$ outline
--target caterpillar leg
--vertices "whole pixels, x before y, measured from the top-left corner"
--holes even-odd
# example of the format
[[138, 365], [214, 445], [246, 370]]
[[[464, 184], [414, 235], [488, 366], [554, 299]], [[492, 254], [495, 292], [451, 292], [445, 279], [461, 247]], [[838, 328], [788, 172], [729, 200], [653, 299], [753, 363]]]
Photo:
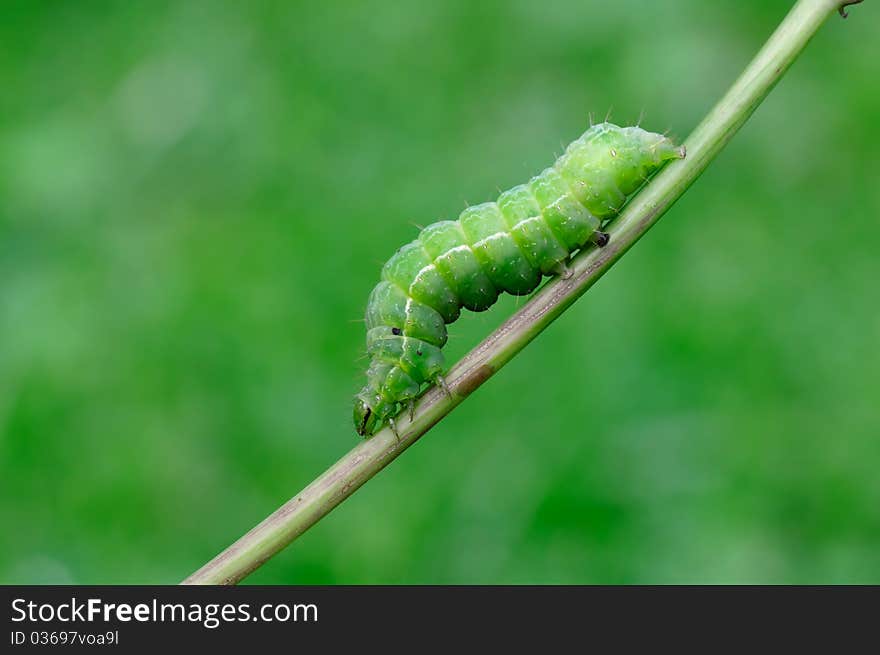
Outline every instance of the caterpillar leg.
[[572, 277], [573, 273], [571, 269], [568, 265], [566, 261], [562, 261], [557, 264], [553, 272], [561, 278], [566, 280]]
[[610, 234], [602, 231], [597, 230], [593, 232], [590, 238], [591, 242], [599, 247], [603, 247], [609, 243], [610, 239]]
[[443, 376], [438, 374], [433, 380], [438, 387], [441, 388], [447, 397], [452, 398], [452, 393]]
[[415, 399], [411, 398], [408, 402], [408, 408], [409, 416], [411, 423], [414, 419], [415, 415]]
[[393, 418], [388, 418], [388, 423], [390, 428], [392, 432], [395, 436], [397, 441], [400, 442], [400, 435], [397, 429], [396, 423]]

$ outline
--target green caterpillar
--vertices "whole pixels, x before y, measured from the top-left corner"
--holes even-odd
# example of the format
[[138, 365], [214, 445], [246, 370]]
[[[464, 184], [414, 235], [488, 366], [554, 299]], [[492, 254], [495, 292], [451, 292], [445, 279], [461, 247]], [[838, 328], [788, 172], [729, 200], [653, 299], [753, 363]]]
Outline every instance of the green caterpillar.
[[457, 320], [462, 307], [477, 312], [490, 308], [502, 292], [523, 296], [536, 289], [544, 275], [568, 275], [567, 263], [572, 253], [592, 243], [603, 247], [610, 237], [599, 229], [620, 212], [628, 197], [668, 160], [685, 157], [685, 151], [665, 136], [633, 127], [620, 127], [606, 122], [592, 127], [572, 144], [554, 164], [529, 181], [502, 193], [496, 201], [469, 207], [454, 221], [441, 221], [424, 228], [417, 239], [399, 249], [384, 266], [380, 281], [369, 297], [366, 313], [368, 357], [367, 384], [354, 400], [354, 424], [359, 435], [371, 436], [387, 421], [395, 431], [394, 419], [407, 405], [411, 408], [426, 382], [445, 387], [442, 348], [447, 340], [446, 325]]

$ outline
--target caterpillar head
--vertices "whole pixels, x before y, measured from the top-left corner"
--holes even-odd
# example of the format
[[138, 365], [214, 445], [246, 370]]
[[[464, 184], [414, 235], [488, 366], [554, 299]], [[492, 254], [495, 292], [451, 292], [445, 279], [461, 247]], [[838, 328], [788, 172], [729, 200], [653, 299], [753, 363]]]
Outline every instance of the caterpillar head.
[[647, 131], [637, 126], [622, 127], [606, 122], [595, 125], [570, 145], [556, 166], [567, 173], [570, 178], [581, 182], [579, 200], [598, 217], [604, 219], [613, 217], [620, 209], [621, 195], [628, 196], [634, 192], [669, 160], [685, 158], [685, 149], [662, 134]]
[[382, 425], [388, 417], [394, 414], [395, 406], [394, 404], [383, 401], [379, 397], [367, 398], [362, 395], [358, 395], [355, 399], [353, 413], [354, 425], [357, 432], [360, 436], [368, 437], [374, 434]]
[[645, 148], [651, 155], [653, 159], [652, 164], [658, 167], [667, 161], [677, 159], [684, 159], [686, 155], [686, 150], [684, 145], [676, 145], [673, 140], [664, 135], [644, 131], [639, 128], [634, 128], [639, 130]]
[[622, 193], [628, 196], [639, 188], [642, 184], [668, 161], [685, 158], [685, 149], [683, 145], [677, 145], [673, 140], [662, 134], [647, 131], [637, 126], [621, 128], [605, 123], [597, 138], [590, 145], [598, 146], [592, 157], [592, 163], [598, 169], [609, 171]]

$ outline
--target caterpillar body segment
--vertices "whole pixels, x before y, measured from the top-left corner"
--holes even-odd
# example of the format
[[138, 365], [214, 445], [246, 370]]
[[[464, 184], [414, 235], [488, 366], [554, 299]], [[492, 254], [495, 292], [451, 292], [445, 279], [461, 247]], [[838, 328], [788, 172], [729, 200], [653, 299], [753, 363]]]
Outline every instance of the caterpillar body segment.
[[491, 308], [500, 294], [527, 295], [536, 289], [544, 275], [565, 274], [572, 253], [588, 245], [607, 243], [607, 236], [599, 229], [618, 214], [628, 198], [668, 160], [684, 157], [684, 149], [662, 135], [633, 127], [620, 127], [606, 122], [592, 127], [569, 146], [555, 163], [527, 182], [502, 193], [497, 200], [469, 207], [454, 221], [441, 221], [423, 228], [417, 239], [399, 249], [383, 267], [381, 279], [370, 295], [366, 309], [367, 348], [370, 359], [366, 385], [355, 398], [354, 423], [358, 434], [368, 437], [412, 403], [426, 384], [441, 383], [445, 365], [441, 350], [447, 340], [446, 325], [457, 320], [462, 307], [477, 312]]

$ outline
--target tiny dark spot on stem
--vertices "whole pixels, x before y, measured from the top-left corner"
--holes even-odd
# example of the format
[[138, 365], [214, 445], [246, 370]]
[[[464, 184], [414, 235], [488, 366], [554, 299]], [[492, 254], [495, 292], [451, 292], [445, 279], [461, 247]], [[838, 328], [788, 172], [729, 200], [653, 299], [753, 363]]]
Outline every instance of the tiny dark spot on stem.
[[396, 327], [392, 327], [392, 334], [396, 336], [400, 336], [402, 334], [402, 330], [400, 328]]

